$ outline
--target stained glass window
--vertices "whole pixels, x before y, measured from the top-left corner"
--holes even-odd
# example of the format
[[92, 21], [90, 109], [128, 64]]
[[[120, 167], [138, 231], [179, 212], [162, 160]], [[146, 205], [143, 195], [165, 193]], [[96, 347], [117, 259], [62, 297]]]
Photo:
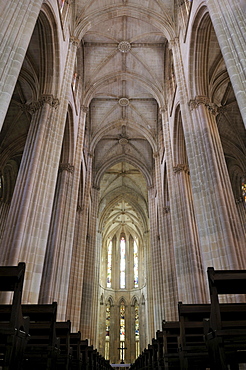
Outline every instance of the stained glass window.
[[134, 241], [134, 286], [135, 288], [138, 287], [138, 246], [135, 240]]
[[3, 194], [3, 182], [1, 174], [0, 176], [0, 200], [2, 198]]
[[120, 307], [120, 348], [122, 348], [122, 350], [120, 350], [120, 360], [123, 362], [125, 358], [125, 348], [124, 350], [125, 344], [125, 306], [124, 302], [121, 302]]
[[136, 348], [135, 346], [136, 350], [136, 359], [140, 354], [140, 350], [139, 333], [139, 307], [136, 301], [135, 303], [135, 340]]
[[120, 288], [123, 289], [126, 287], [126, 267], [126, 249], [125, 238], [123, 237], [121, 238], [120, 247]]
[[108, 302], [106, 308], [106, 327], [105, 344], [105, 359], [108, 360], [110, 355], [109, 350], [110, 332], [110, 319], [111, 313], [110, 306], [110, 302]]
[[246, 181], [243, 181], [242, 184], [242, 195], [244, 203], [246, 204]]
[[111, 288], [112, 278], [112, 241], [110, 241], [108, 246], [107, 255], [107, 287]]

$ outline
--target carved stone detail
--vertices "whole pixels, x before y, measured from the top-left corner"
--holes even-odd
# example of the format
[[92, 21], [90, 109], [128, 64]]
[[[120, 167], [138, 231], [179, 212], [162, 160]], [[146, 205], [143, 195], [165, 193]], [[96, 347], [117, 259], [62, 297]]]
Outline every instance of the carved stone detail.
[[244, 201], [243, 197], [240, 197], [235, 199], [236, 204], [243, 203]]
[[127, 138], [123, 137], [119, 139], [119, 144], [123, 146], [127, 144], [128, 144], [129, 140]]
[[73, 173], [74, 171], [74, 166], [69, 163], [62, 163], [61, 165], [60, 163], [59, 170], [60, 172], [65, 171], [70, 172], [68, 173]]
[[84, 113], [88, 113], [89, 112], [89, 108], [86, 106], [82, 105], [82, 107], [81, 108]]
[[80, 40], [73, 36], [71, 36], [70, 39], [70, 43], [75, 46], [78, 47], [80, 44]]
[[31, 112], [29, 113], [33, 114], [41, 108], [46, 103], [50, 105], [51, 107], [56, 109], [58, 107], [59, 103], [59, 99], [53, 97], [53, 95], [49, 94], [45, 94], [47, 95], [42, 95], [40, 99], [38, 101], [29, 103], [30, 104], [21, 104], [19, 105], [21, 110], [24, 111]]
[[40, 100], [41, 100], [42, 104], [46, 103], [50, 105], [52, 107], [56, 109], [57, 108], [59, 104], [59, 100], [58, 99], [53, 97], [53, 95], [47, 94], [45, 95], [43, 95]]
[[120, 106], [124, 107], [129, 105], [129, 99], [125, 97], [123, 97], [118, 100], [120, 101], [118, 101]]
[[118, 46], [118, 50], [123, 53], [126, 53], [130, 51], [131, 49], [131, 44], [127, 41], [123, 41], [119, 42]]
[[206, 96], [196, 96], [195, 99], [190, 100], [188, 104], [191, 110], [197, 109], [199, 105], [204, 105], [209, 111], [211, 113], [214, 115], [217, 115], [219, 112], [220, 107], [219, 107], [214, 103], [210, 102], [208, 97]]
[[189, 169], [188, 165], [184, 164], [177, 164], [177, 165], [173, 167], [173, 171], [176, 175], [177, 174], [181, 172], [184, 171], [184, 172], [189, 174]]
[[82, 213], [84, 208], [83, 206], [79, 205], [77, 207], [77, 211], [78, 213]]

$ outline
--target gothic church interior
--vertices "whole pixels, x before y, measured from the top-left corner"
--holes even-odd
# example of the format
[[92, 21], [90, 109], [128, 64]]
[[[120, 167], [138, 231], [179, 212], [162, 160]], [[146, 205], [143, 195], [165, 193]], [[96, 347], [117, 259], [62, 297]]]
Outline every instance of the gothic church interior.
[[161, 328], [163, 320], [177, 320], [177, 303], [208, 303], [209, 299], [206, 271], [211, 266], [217, 269], [246, 269], [245, 251], [246, 213], [246, 49], [245, 0], [206, 0], [1, 0], [0, 55], [1, 98], [0, 103], [0, 220], [1, 266], [16, 265], [20, 262], [26, 263], [23, 303], [58, 303], [58, 320], [71, 320], [73, 331], [79, 331], [112, 363], [119, 363], [122, 355], [126, 363], [132, 363]]

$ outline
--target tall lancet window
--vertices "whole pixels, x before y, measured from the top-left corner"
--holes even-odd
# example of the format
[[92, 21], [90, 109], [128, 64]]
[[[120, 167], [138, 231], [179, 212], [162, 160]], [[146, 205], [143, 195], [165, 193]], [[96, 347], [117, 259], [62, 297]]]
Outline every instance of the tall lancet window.
[[123, 300], [120, 304], [120, 348], [120, 361], [123, 362], [124, 362], [125, 358], [125, 304]]
[[136, 357], [137, 359], [140, 354], [140, 349], [139, 332], [139, 306], [136, 300], [135, 302], [135, 345]]
[[138, 286], [138, 246], [135, 240], [134, 241], [134, 287], [137, 288]]
[[126, 245], [125, 238], [123, 237], [121, 237], [120, 246], [120, 288], [123, 289], [126, 287]]
[[246, 181], [243, 180], [242, 185], [242, 195], [243, 199], [245, 205], [246, 203]]
[[105, 359], [108, 360], [109, 360], [110, 356], [110, 325], [111, 311], [111, 307], [110, 302], [109, 300], [106, 306], [106, 327], [105, 344]]
[[110, 241], [108, 245], [107, 254], [107, 287], [110, 288], [111, 288], [112, 280], [112, 241]]

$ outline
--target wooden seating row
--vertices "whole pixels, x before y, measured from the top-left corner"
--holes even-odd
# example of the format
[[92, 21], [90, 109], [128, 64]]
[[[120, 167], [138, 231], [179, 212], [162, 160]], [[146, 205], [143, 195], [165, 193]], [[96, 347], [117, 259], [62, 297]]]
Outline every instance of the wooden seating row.
[[[241, 294], [245, 295], [246, 291], [246, 270], [214, 270], [214, 268], [208, 268], [207, 273], [211, 300], [210, 304], [178, 304], [179, 321], [169, 322], [163, 321], [162, 331], [157, 331], [155, 339], [152, 339], [152, 344], [147, 347], [131, 367], [132, 370], [162, 369], [177, 369], [186, 370], [195, 369], [204, 370], [208, 369], [215, 370], [239, 370], [240, 364], [246, 364], [246, 309], [245, 296], [242, 297], [242, 302], [237, 302]], [[223, 300], [231, 303], [220, 303], [219, 298], [223, 294]]]
[[5, 370], [91, 370], [97, 369], [102, 370], [112, 369], [109, 363], [93, 347], [88, 344], [88, 340], [81, 340], [81, 332], [71, 333], [71, 323], [69, 320], [65, 322], [57, 322], [57, 303], [47, 304], [21, 304], [22, 291], [24, 281], [25, 267], [25, 263], [19, 263], [18, 266], [14, 266], [0, 267], [0, 291], [7, 292], [12, 292], [12, 304], [0, 304], [0, 369]]

